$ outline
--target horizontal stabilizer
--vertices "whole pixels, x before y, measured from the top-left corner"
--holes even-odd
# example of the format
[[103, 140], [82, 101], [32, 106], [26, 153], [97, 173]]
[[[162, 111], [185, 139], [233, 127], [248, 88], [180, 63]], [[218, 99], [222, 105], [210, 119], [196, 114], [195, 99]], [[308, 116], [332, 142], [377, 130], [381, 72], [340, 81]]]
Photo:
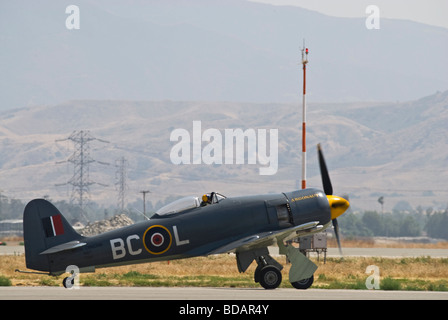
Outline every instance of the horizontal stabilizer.
[[76, 241], [72, 241], [61, 244], [50, 248], [40, 253], [41, 254], [51, 254], [67, 250], [69, 250], [84, 246], [86, 243], [75, 240]]

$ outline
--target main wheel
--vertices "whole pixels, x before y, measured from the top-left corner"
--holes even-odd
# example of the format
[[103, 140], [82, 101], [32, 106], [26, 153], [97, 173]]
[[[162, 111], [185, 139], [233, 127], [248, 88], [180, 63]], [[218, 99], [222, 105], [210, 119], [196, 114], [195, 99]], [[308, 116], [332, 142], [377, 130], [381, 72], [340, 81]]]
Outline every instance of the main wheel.
[[274, 289], [278, 287], [281, 283], [282, 279], [282, 275], [280, 270], [277, 268], [273, 266], [269, 265], [267, 265], [260, 270], [259, 275], [259, 281], [261, 286], [266, 289]]
[[294, 288], [299, 289], [307, 289], [312, 285], [314, 280], [314, 276], [313, 275], [309, 278], [300, 280], [300, 281], [295, 282], [291, 283]]

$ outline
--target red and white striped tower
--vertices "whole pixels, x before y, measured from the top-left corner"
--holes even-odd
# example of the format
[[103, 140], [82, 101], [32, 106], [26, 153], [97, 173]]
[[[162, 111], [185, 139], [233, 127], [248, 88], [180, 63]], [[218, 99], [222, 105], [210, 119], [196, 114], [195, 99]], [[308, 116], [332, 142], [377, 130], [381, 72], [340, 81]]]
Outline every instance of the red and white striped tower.
[[302, 189], [306, 189], [306, 66], [308, 62], [308, 48], [305, 48], [305, 43], [302, 49], [301, 48], [302, 54], [303, 76], [303, 98], [302, 105], [303, 103], [302, 116], [303, 120], [302, 125], [302, 185]]

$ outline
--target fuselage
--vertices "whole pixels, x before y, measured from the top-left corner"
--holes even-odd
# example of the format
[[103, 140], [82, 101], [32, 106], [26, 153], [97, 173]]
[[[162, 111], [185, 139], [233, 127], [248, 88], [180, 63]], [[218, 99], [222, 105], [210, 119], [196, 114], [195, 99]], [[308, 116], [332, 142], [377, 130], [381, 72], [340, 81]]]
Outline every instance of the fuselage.
[[97, 268], [118, 265], [184, 258], [207, 255], [220, 248], [239, 239], [260, 233], [285, 229], [312, 221], [318, 221], [322, 225], [328, 225], [331, 220], [329, 201], [324, 193], [317, 189], [307, 189], [283, 193], [225, 198], [215, 203], [165, 215], [155, 215], [149, 220], [95, 236], [79, 239], [87, 244], [75, 249], [57, 253], [50, 257], [51, 262], [49, 271], [53, 273], [64, 272], [68, 265], [75, 265], [81, 269]]

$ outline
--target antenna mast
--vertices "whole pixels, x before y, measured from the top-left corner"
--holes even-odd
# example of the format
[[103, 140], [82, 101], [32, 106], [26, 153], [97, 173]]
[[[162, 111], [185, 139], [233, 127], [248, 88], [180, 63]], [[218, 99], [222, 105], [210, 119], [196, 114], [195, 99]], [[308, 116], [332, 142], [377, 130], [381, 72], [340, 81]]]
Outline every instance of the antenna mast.
[[146, 215], [146, 194], [151, 192], [148, 190], [144, 190], [139, 192], [143, 194], [143, 214], [146, 219], [148, 219]]
[[308, 48], [305, 48], [305, 39], [303, 42], [303, 47], [301, 50], [302, 54], [303, 76], [303, 89], [302, 112], [302, 116], [303, 120], [302, 125], [302, 189], [306, 189], [306, 66], [308, 62]]

